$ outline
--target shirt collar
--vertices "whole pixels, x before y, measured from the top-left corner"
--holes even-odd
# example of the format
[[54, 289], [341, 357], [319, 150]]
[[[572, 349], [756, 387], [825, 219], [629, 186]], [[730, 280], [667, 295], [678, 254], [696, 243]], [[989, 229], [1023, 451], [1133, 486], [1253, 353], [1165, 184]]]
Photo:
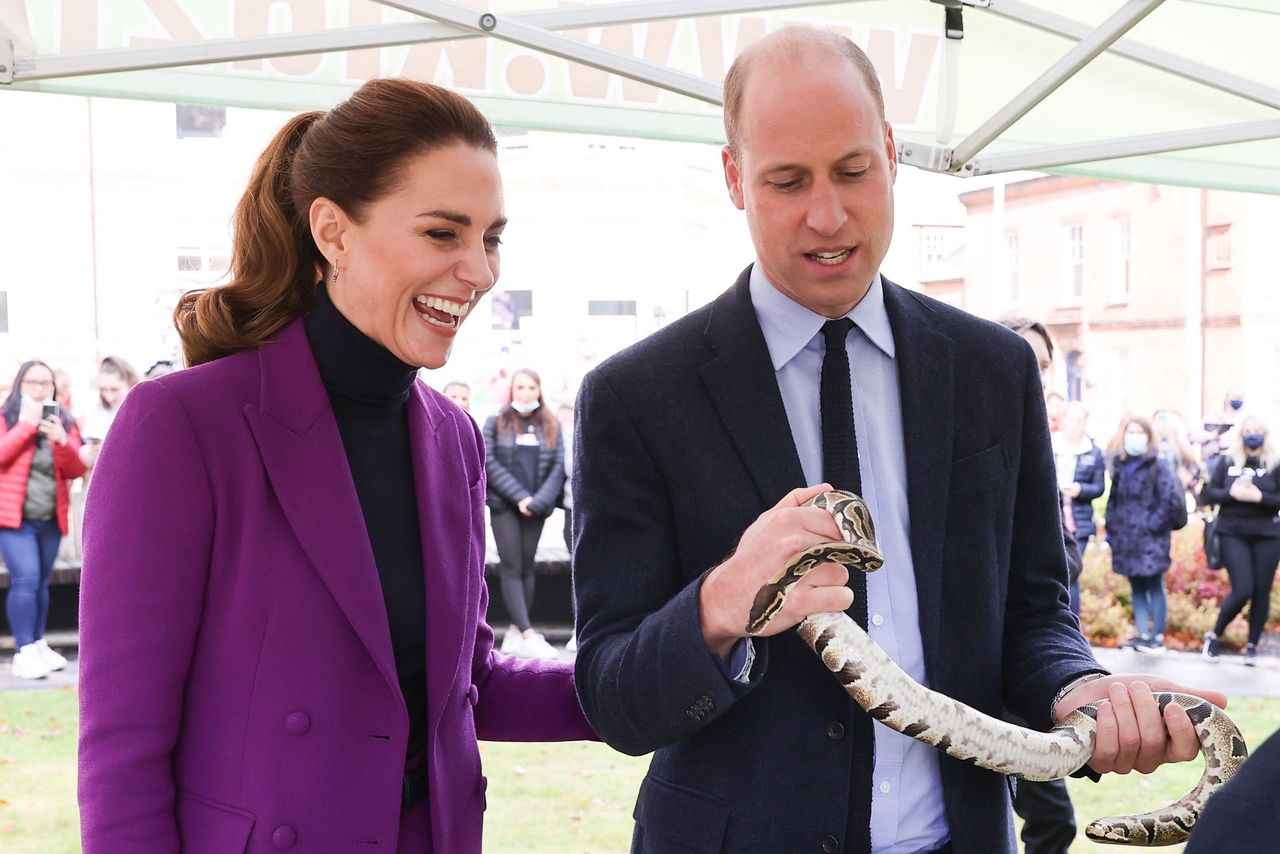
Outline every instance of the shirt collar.
[[[749, 291], [775, 371], [779, 370], [789, 362], [818, 335], [827, 318], [799, 304], [776, 288], [770, 281], [758, 261], [752, 267], [749, 284]], [[881, 276], [877, 273], [863, 299], [846, 314], [876, 347], [891, 359], [895, 357], [896, 349], [885, 305]]]

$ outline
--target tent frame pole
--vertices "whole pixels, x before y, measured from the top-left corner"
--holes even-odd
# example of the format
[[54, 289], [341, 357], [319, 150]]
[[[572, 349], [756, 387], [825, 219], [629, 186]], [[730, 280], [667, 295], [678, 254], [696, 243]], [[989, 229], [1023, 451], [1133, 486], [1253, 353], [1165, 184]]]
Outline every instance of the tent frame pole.
[[[81, 76], [364, 49], [476, 38], [486, 33], [448, 23], [425, 21], [330, 30], [322, 32], [272, 35], [248, 38], [213, 39], [197, 44], [110, 49], [19, 58], [8, 63], [10, 79], [0, 72], [0, 84]], [[590, 28], [678, 18], [825, 5], [836, 5], [850, 0], [637, 0], [637, 2], [521, 13], [505, 19], [550, 31]]]
[[1128, 2], [1077, 44], [1026, 88], [976, 130], [958, 144], [953, 150], [949, 171], [957, 172], [975, 156], [1021, 118], [1155, 9], [1165, 0], [1128, 0]]
[[[1275, 88], [1172, 53], [1129, 40], [1121, 39], [1108, 47], [1108, 53], [1126, 58], [1273, 108], [1280, 109], [1280, 89]], [[996, 4], [989, 7], [989, 12], [1047, 32], [1076, 40], [1086, 37], [1091, 30], [1090, 25], [1014, 0], [997, 0]]]
[[1041, 148], [996, 154], [972, 161], [971, 175], [983, 175], [1020, 170], [1040, 170], [1088, 162], [1161, 153], [1276, 138], [1280, 138], [1280, 119], [1182, 131], [1176, 131], [1119, 139]]

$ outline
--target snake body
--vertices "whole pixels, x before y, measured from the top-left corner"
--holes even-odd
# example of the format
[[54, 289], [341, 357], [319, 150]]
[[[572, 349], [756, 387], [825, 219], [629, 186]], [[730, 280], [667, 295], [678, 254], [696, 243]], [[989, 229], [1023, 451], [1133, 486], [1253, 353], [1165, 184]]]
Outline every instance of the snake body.
[[[1023, 728], [989, 716], [958, 701], [924, 687], [907, 675], [846, 613], [811, 614], [796, 627], [797, 632], [860, 707], [888, 727], [930, 745], [955, 758], [995, 772], [1031, 781], [1058, 780], [1083, 767], [1093, 754], [1098, 703], [1081, 706], [1048, 733]], [[1196, 787], [1172, 804], [1143, 814], [1107, 817], [1089, 823], [1085, 833], [1093, 841], [1146, 846], [1168, 845], [1186, 841], [1206, 802], [1243, 764], [1248, 751], [1236, 725], [1223, 710], [1197, 697], [1176, 693], [1158, 693], [1154, 696], [1161, 711], [1171, 702], [1183, 706], [1193, 722], [1205, 759], [1205, 769]], [[832, 513], [846, 541], [821, 544], [797, 555], [757, 594], [747, 625], [748, 634], [759, 635], [783, 606], [788, 590], [815, 566], [832, 561], [866, 573], [878, 569], [884, 562], [877, 548], [871, 516], [863, 501], [852, 493], [833, 491], [820, 495], [809, 503]]]

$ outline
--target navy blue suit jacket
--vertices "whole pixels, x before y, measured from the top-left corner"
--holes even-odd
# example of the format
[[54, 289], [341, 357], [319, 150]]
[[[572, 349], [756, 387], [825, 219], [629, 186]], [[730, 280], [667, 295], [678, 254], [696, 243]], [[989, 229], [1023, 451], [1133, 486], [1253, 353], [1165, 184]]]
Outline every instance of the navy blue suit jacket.
[[[636, 803], [633, 851], [766, 852], [822, 850], [825, 837], [844, 838], [849, 800], [852, 701], [793, 631], [757, 643], [758, 656], [747, 686], [729, 680], [700, 634], [698, 591], [705, 572], [728, 557], [745, 528], [804, 479], [769, 356], [748, 292], [749, 269], [719, 298], [605, 362], [585, 378], [578, 401], [574, 494], [574, 573], [580, 639], [575, 680], [591, 725], [606, 742], [629, 754], [656, 752]], [[1057, 488], [1038, 371], [1030, 349], [1018, 335], [885, 281], [884, 295], [897, 350], [907, 467], [910, 535], [926, 664], [933, 688], [998, 717], [1005, 707], [1046, 728], [1052, 696], [1078, 674], [1099, 669], [1069, 610]], [[990, 854], [1012, 839], [1008, 784], [1002, 777], [944, 757], [941, 775], [956, 854]]]

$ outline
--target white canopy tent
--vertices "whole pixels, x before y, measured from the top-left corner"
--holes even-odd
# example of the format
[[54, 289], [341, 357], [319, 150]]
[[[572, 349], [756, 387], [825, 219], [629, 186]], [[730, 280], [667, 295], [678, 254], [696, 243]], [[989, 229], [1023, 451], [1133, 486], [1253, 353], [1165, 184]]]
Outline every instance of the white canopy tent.
[[672, 0], [0, 0], [0, 88], [230, 105], [299, 109], [329, 106], [372, 76], [401, 74], [444, 83], [472, 97], [496, 125], [720, 142], [720, 82], [732, 57], [747, 44], [786, 22], [808, 22], [846, 33], [866, 49], [880, 71], [902, 161], [927, 170], [969, 176], [1021, 170], [1057, 170], [1119, 179], [1280, 193], [1280, 0]]

